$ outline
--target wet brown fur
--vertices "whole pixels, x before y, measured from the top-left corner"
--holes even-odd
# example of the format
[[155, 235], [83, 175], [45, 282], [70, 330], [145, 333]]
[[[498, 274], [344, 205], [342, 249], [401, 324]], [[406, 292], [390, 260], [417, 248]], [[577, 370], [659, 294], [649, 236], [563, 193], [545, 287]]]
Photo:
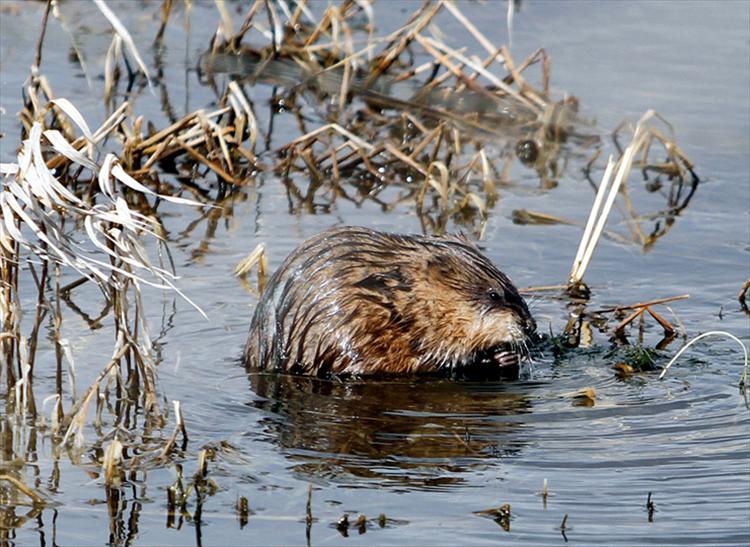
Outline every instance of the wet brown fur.
[[511, 343], [520, 349], [535, 325], [526, 305], [509, 279], [470, 243], [459, 237], [427, 237], [388, 234], [361, 227], [346, 227], [327, 230], [303, 243], [291, 253], [271, 278], [254, 314], [244, 355], [247, 367], [320, 376], [341, 375], [393, 375], [427, 373], [458, 369], [492, 353], [497, 348]]

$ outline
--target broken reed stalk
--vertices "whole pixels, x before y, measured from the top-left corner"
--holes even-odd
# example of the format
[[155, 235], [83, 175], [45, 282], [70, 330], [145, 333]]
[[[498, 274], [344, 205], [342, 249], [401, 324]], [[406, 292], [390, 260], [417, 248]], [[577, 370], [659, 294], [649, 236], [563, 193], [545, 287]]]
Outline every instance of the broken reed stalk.
[[613, 333], [618, 336], [622, 335], [626, 326], [633, 322], [637, 318], [643, 318], [645, 312], [650, 315], [661, 325], [664, 330], [665, 336], [674, 335], [675, 329], [672, 325], [653, 310], [652, 310], [650, 306], [645, 306], [643, 307], [639, 307], [625, 318], [613, 329]]
[[133, 57], [140, 70], [147, 80], [149, 87], [152, 85], [148, 70], [129, 32], [116, 15], [103, 0], [94, 0], [95, 4], [111, 25], [115, 32], [125, 44], [128, 50]]
[[13, 485], [18, 490], [28, 497], [34, 505], [42, 505], [46, 503], [45, 498], [27, 485], [12, 475], [6, 474], [0, 474], [0, 482], [6, 481]]
[[627, 179], [633, 166], [634, 159], [637, 154], [649, 150], [643, 146], [649, 142], [649, 128], [645, 125], [649, 120], [657, 115], [654, 110], [648, 110], [637, 123], [631, 142], [616, 162], [610, 156], [598, 190], [574, 260], [568, 282], [569, 287], [575, 287], [581, 283], [603, 231], [615, 200], [622, 186]]
[[663, 304], [690, 298], [689, 293], [677, 296], [669, 297], [651, 300], [630, 305], [625, 305], [602, 308], [593, 311], [594, 314], [601, 313], [617, 312], [620, 311], [638, 308], [643, 308], [659, 304]]
[[750, 290], [750, 277], [743, 283], [743, 285], [738, 294], [737, 298], [742, 308], [748, 313], [747, 299], [747, 295]]
[[120, 360], [126, 353], [129, 349], [129, 343], [124, 341], [124, 336], [121, 332], [116, 345], [115, 352], [109, 362], [102, 370], [94, 381], [89, 387], [85, 395], [78, 399], [65, 416], [62, 421], [62, 427], [65, 431], [62, 443], [64, 445], [70, 436], [81, 431], [91, 399], [98, 389], [101, 383], [110, 373], [115, 367], [120, 365]]
[[31, 68], [32, 74], [36, 73], [41, 65], [42, 53], [42, 48], [46, 31], [49, 14], [52, 6], [52, 0], [47, 0], [42, 19], [40, 32], [36, 42], [35, 51], [34, 63]]
[[105, 450], [102, 462], [102, 469], [104, 476], [105, 485], [108, 487], [116, 487], [120, 485], [121, 479], [121, 471], [120, 467], [123, 457], [123, 445], [116, 437], [107, 446]]
[[181, 448], [184, 452], [186, 448], [189, 440], [184, 421], [181, 409], [180, 401], [174, 400], [173, 403], [175, 419], [175, 428], [172, 435], [162, 450], [158, 458], [159, 459], [165, 459], [170, 455], [176, 444], [176, 440], [179, 433], [182, 435], [183, 440]]

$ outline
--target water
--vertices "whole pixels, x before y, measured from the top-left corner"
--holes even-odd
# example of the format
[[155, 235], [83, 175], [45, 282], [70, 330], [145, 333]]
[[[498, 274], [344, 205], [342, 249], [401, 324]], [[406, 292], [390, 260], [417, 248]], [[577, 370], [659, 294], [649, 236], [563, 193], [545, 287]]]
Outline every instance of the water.
[[[385, 213], [372, 199], [358, 205], [339, 199], [329, 213], [290, 212], [283, 184], [268, 173], [231, 199], [231, 206], [188, 227], [198, 216], [186, 208], [172, 207], [166, 223], [181, 278], [180, 285], [210, 316], [207, 322], [181, 301], [154, 293], [150, 306], [152, 331], [161, 332], [159, 384], [168, 399], [181, 400], [191, 442], [183, 462], [186, 477], [196, 472], [198, 449], [207, 444], [217, 449], [208, 471], [219, 491], [204, 500], [198, 521], [193, 499], [187, 516], [168, 523], [166, 490], [176, 479], [173, 465], [136, 471], [122, 490], [117, 511], [110, 511], [97, 465], [87, 455], [75, 465], [65, 456], [56, 461], [42, 431], [33, 430], [22, 440], [28, 447], [26, 462], [12, 461], [4, 430], [0, 471], [17, 470], [51, 501], [40, 512], [27, 505], [0, 506], [0, 531], [10, 544], [302, 544], [402, 544], [565, 543], [559, 526], [567, 513], [565, 536], [570, 544], [749, 544], [750, 528], [750, 413], [736, 386], [741, 369], [741, 354], [732, 342], [718, 339], [695, 346], [661, 383], [653, 372], [618, 379], [611, 367], [628, 356], [597, 332], [590, 347], [540, 355], [529, 378], [510, 384], [432, 381], [342, 383], [246, 374], [238, 361], [255, 301], [231, 275], [234, 265], [260, 242], [266, 243], [272, 269], [303, 239], [335, 224], [358, 224], [407, 233], [421, 230], [410, 202]], [[585, 279], [593, 291], [591, 308], [689, 293], [691, 299], [670, 304], [690, 335], [721, 328], [750, 342], [748, 317], [739, 309], [735, 295], [750, 272], [750, 64], [748, 3], [675, 3], [523, 2], [514, 20], [512, 51], [517, 59], [543, 45], [552, 58], [552, 88], [578, 96], [583, 114], [597, 120], [593, 130], [604, 138], [624, 118], [636, 119], [653, 107], [674, 125], [678, 143], [693, 160], [704, 183], [668, 232], [649, 248], [603, 239]], [[566, 278], [582, 229], [573, 225], [514, 225], [511, 211], [523, 208], [584, 221], [593, 198], [575, 160], [554, 188], [544, 189], [534, 171], [518, 167], [490, 215], [483, 243], [486, 253], [521, 286], [558, 284]], [[179, 14], [168, 29], [164, 51], [149, 50], [159, 6], [146, 3], [136, 11], [114, 2], [149, 64], [160, 53], [171, 100], [181, 114], [216, 100], [190, 71], [219, 21], [213, 4], [197, 4], [187, 34]], [[94, 127], [104, 117], [99, 76], [110, 36], [97, 13], [73, 3], [62, 6], [72, 33], [87, 57], [93, 94], [80, 67], [68, 59], [69, 39], [56, 21], [50, 21], [42, 67], [57, 93], [78, 105]], [[15, 156], [20, 87], [28, 72], [42, 6], [17, 2], [18, 14], [2, 11], [0, 41], [2, 67], [0, 159], [7, 162]], [[79, 391], [95, 377], [113, 346], [110, 326], [92, 332], [77, 315], [67, 311], [64, 328], [77, 356]], [[505, 42], [505, 4], [469, 4], [461, 9], [495, 43]], [[560, 332], [568, 318], [567, 302], [537, 297], [533, 309], [542, 331]], [[35, 391], [40, 399], [54, 391], [54, 349], [45, 338], [39, 350]], [[402, 22], [416, 5], [400, 3], [376, 12], [383, 31]], [[144, 93], [135, 99], [135, 109], [163, 125], [158, 94]], [[344, 513], [368, 516], [365, 534], [352, 527], [345, 538], [334, 525]], [[631, 193], [638, 211], [658, 210], [660, 200], [635, 183]], [[511, 504], [509, 530], [473, 512]], [[451, 46], [473, 44], [449, 17], [440, 21]], [[291, 122], [282, 118], [271, 138], [273, 148], [298, 135]], [[93, 315], [103, 306], [95, 291], [78, 291], [77, 302]], [[234, 508], [239, 495], [248, 498], [251, 515], [243, 527]], [[596, 389], [595, 405], [586, 406], [572, 395], [586, 386]], [[644, 342], [653, 347], [662, 335], [657, 324], [646, 323]], [[258, 105], [271, 96], [268, 85], [252, 90]], [[619, 234], [628, 234], [625, 223], [616, 215], [609, 226]], [[675, 342], [657, 356], [661, 364], [680, 347]], [[309, 484], [313, 523], [305, 520]], [[655, 508], [650, 522], [646, 502], [650, 492]], [[545, 502], [540, 493], [546, 479], [550, 491]]]

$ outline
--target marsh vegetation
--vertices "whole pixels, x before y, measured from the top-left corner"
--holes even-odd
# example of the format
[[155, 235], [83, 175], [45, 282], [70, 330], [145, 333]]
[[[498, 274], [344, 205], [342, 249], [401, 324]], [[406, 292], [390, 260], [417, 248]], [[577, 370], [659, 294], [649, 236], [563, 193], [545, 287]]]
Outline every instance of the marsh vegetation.
[[[728, 331], [747, 345], [748, 207], [748, 107], [739, 100], [735, 116], [690, 93], [652, 102], [603, 100], [590, 89], [610, 89], [586, 71], [564, 70], [549, 51], [567, 42], [518, 28], [521, 22], [573, 24], [565, 12], [540, 13], [534, 3], [487, 4], [441, 1], [389, 4], [364, 1], [138, 2], [138, 14], [130, 3], [6, 2], [2, 9], [3, 97], [0, 212], [0, 543], [307, 543], [432, 541], [436, 530], [449, 530], [444, 541], [492, 542], [502, 533], [523, 540], [642, 541], [681, 537], [739, 545], [748, 539], [747, 363], [735, 342], [712, 337], [696, 343], [662, 382], [659, 373], [687, 340], [706, 331]], [[533, 366], [519, 383], [332, 381], [244, 372], [239, 357], [251, 312], [269, 273], [303, 237], [335, 224], [364, 224], [395, 231], [465, 232], [523, 288], [546, 335]], [[695, 131], [692, 107], [717, 115], [708, 122], [716, 141], [701, 147], [706, 131]], [[630, 74], [653, 70], [663, 86], [669, 66], [628, 58]], [[654, 46], [674, 47], [679, 38], [652, 21]], [[747, 66], [741, 79], [726, 83], [730, 98], [747, 93]], [[747, 28], [732, 29], [729, 41], [747, 54]], [[721, 76], [737, 62], [735, 50], [710, 70]], [[579, 17], [602, 18], [601, 8], [574, 6]], [[702, 5], [682, 15], [684, 25], [694, 24]], [[637, 9], [671, 12], [667, 3]], [[583, 63], [586, 45], [573, 44]], [[616, 532], [600, 528], [616, 518]], [[711, 507], [696, 517], [695, 503]]]

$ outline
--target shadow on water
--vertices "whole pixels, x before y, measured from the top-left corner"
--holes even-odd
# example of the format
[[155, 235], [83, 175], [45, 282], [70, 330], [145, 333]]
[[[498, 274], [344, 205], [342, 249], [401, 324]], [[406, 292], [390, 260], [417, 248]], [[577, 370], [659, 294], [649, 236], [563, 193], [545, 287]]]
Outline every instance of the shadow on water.
[[498, 465], [503, 458], [520, 455], [524, 443], [513, 436], [519, 426], [502, 418], [531, 412], [531, 404], [527, 396], [513, 391], [513, 384], [423, 380], [408, 382], [341, 382], [270, 373], [251, 372], [248, 376], [255, 397], [251, 404], [269, 414], [261, 420], [263, 428], [291, 459], [305, 461], [294, 465], [294, 470], [302, 474], [335, 480], [343, 475], [352, 475], [362, 479], [418, 488], [445, 487], [462, 483], [461, 474], [478, 465]]

